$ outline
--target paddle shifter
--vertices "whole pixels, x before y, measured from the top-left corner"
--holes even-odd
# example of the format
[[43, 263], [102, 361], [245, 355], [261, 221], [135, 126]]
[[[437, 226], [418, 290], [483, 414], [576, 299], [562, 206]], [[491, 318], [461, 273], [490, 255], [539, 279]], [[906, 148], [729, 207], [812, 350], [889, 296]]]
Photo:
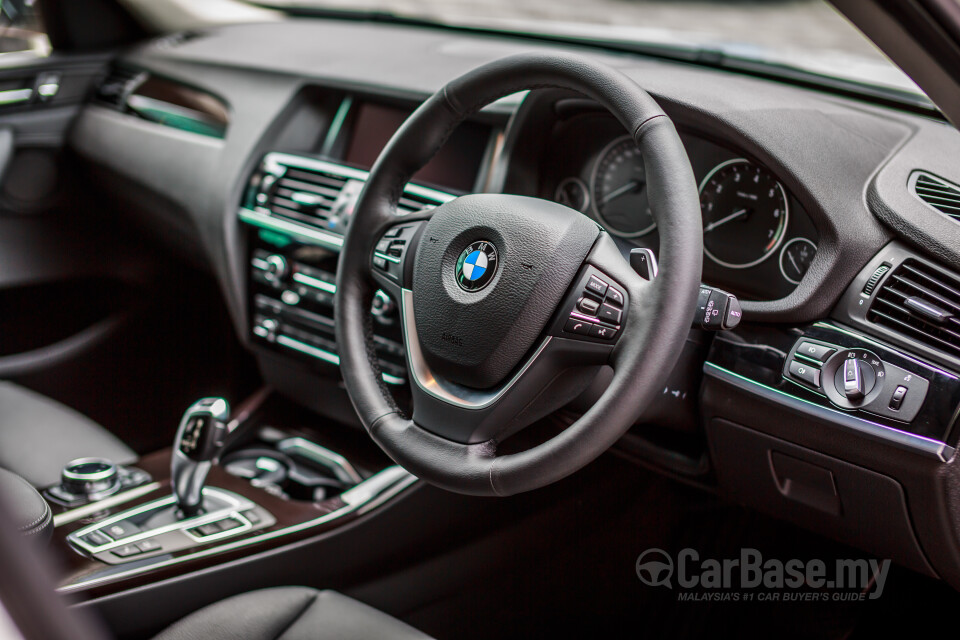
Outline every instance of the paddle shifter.
[[230, 430], [227, 425], [230, 410], [227, 401], [221, 398], [204, 398], [191, 405], [184, 414], [176, 434], [171, 466], [171, 478], [174, 495], [182, 515], [188, 517], [201, 513], [203, 505], [202, 492], [205, 480], [210, 468], [217, 458]]

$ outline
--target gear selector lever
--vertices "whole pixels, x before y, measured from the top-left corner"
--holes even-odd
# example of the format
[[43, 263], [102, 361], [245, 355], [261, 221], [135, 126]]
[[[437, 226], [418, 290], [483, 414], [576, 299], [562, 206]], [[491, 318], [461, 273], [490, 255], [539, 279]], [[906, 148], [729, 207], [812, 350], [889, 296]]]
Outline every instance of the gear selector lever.
[[171, 465], [171, 480], [174, 494], [181, 513], [185, 516], [192, 516], [202, 511], [203, 503], [202, 492], [205, 480], [210, 468], [217, 458], [230, 431], [227, 422], [230, 410], [226, 400], [213, 397], [199, 400], [189, 407], [182, 418], [176, 434]]

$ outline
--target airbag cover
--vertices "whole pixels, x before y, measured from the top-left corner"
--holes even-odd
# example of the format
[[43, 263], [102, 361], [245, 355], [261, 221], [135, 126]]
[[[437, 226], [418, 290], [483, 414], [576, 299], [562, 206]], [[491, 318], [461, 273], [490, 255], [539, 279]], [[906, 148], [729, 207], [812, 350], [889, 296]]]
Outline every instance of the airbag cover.
[[[540, 199], [500, 194], [479, 194], [461, 197], [437, 208], [422, 235], [415, 258], [413, 280], [413, 305], [418, 335], [425, 358], [433, 372], [457, 383], [474, 388], [491, 388], [504, 379], [518, 364], [545, 327], [598, 236], [600, 228], [584, 215], [561, 205]], [[497, 256], [493, 278], [481, 290], [467, 291], [457, 283], [458, 260], [466, 248], [479, 240], [494, 244]]]

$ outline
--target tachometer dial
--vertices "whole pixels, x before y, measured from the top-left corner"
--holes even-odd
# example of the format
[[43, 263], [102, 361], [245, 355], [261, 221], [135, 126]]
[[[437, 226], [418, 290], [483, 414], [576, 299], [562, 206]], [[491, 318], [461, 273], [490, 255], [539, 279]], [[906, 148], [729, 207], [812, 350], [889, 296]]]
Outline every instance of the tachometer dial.
[[623, 237], [637, 237], [653, 231], [655, 225], [647, 198], [645, 169], [639, 148], [630, 136], [624, 136], [613, 141], [602, 151], [595, 166], [591, 182], [593, 209], [598, 221], [611, 233]]
[[587, 187], [581, 179], [574, 177], [568, 177], [560, 182], [555, 191], [554, 200], [558, 203], [574, 209], [586, 214], [590, 200], [590, 196]]
[[781, 250], [779, 260], [781, 273], [786, 280], [793, 284], [799, 284], [812, 262], [818, 247], [811, 241], [805, 238], [794, 238], [786, 243]]
[[785, 189], [767, 170], [744, 159], [737, 159], [720, 164], [709, 173], [700, 185], [700, 200], [702, 212], [705, 254], [720, 265], [738, 269], [757, 265], [776, 252], [784, 238], [789, 214]]

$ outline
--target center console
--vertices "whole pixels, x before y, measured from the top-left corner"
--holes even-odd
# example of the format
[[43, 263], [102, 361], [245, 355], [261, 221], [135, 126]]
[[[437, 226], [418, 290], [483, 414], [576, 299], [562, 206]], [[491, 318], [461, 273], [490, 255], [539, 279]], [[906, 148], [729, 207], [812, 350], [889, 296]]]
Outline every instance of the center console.
[[[342, 237], [367, 175], [365, 171], [324, 161], [273, 152], [266, 156], [251, 180], [240, 218], [251, 230], [247, 285], [251, 341], [267, 349], [320, 367], [340, 365], [334, 333], [333, 304], [336, 289], [336, 268]], [[402, 385], [407, 381], [404, 350], [395, 302], [382, 292], [378, 292], [371, 307], [377, 351], [384, 380], [387, 384]], [[452, 199], [452, 195], [410, 184], [400, 202], [400, 214], [431, 208]]]
[[[381, 456], [369, 442], [360, 442], [348, 433], [326, 435], [299, 425], [307, 421], [302, 411], [264, 388], [231, 414], [227, 402], [218, 398], [201, 399], [187, 410], [177, 431], [173, 447], [144, 457], [124, 473], [147, 482], [89, 498], [82, 503], [53, 502], [53, 545], [66, 566], [59, 591], [82, 595], [83, 599], [99, 598], [254, 556], [345, 526], [411, 486], [417, 479]], [[68, 470], [104, 475], [112, 471], [109, 461], [79, 460], [68, 465]]]

